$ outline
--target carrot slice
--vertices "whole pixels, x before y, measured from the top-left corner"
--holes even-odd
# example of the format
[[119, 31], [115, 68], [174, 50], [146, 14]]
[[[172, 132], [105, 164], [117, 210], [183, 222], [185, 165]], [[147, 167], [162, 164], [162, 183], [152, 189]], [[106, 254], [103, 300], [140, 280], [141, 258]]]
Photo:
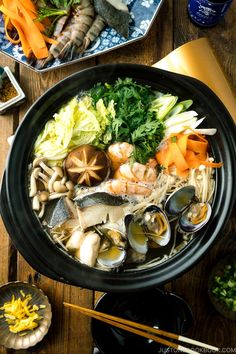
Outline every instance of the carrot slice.
[[221, 162], [217, 162], [219, 163], [214, 162], [204, 161], [200, 160], [200, 162], [199, 160], [200, 164], [210, 167], [215, 168], [219, 168], [223, 166], [223, 163]]
[[19, 0], [26, 9], [36, 14], [37, 14], [37, 11], [35, 5], [29, 0]]
[[185, 129], [188, 130], [192, 131], [192, 134], [188, 134], [189, 136], [191, 135], [191, 137], [195, 137], [196, 139], [196, 136], [199, 140], [207, 142], [207, 140], [204, 136], [197, 132], [193, 129], [190, 127], [186, 126]]
[[26, 38], [25, 37], [23, 32], [20, 26], [17, 21], [13, 20], [12, 19], [12, 23], [16, 29], [18, 33], [22, 48], [23, 51], [26, 57], [28, 58], [32, 52], [31, 48]]
[[[37, 59], [42, 59], [47, 57], [49, 52], [48, 51], [47, 43], [53, 44], [57, 44], [57, 41], [46, 36], [41, 32], [45, 29], [44, 25], [37, 20], [37, 12], [35, 6], [31, 0], [2, 0], [2, 5], [0, 5], [0, 10], [5, 16], [5, 30], [8, 40], [14, 44], [21, 42], [22, 48], [24, 53], [28, 58], [32, 51]], [[12, 38], [7, 31], [10, 22], [14, 27], [18, 33], [19, 39]]]
[[190, 150], [196, 153], [199, 153], [203, 155], [206, 155], [208, 146], [208, 142], [200, 141], [189, 138], [187, 142], [187, 146], [188, 150]]
[[175, 166], [177, 175], [185, 178], [188, 174], [190, 168], [197, 168], [201, 165], [203, 165], [214, 168], [218, 168], [222, 166], [222, 162], [219, 163], [207, 161], [207, 156], [208, 142], [205, 137], [199, 134], [185, 134], [179, 133], [172, 136], [165, 141], [160, 149], [156, 154], [156, 158], [157, 162], [165, 168], [167, 173]]
[[46, 42], [50, 44], [52, 44], [56, 45], [58, 42], [58, 41], [52, 38], [50, 38], [43, 34], [43, 37], [45, 41]]
[[[24, 23], [24, 28], [26, 24], [27, 25], [30, 27], [27, 32], [29, 36], [34, 36], [35, 42], [37, 41], [37, 45], [40, 49], [41, 48], [45, 47], [45, 42], [43, 39], [43, 37], [39, 30], [37, 28], [30, 13], [26, 11], [26, 10], [19, 0], [15, 0], [19, 10], [21, 11], [23, 19], [25, 20]], [[26, 28], [25, 29], [26, 31]], [[25, 34], [26, 36], [26, 33]]]
[[170, 143], [170, 148], [173, 161], [179, 171], [183, 171], [188, 169], [189, 167], [182, 153], [177, 144], [178, 143], [172, 142], [174, 143]]
[[168, 169], [168, 165], [169, 167], [172, 163], [173, 162], [170, 149], [169, 148], [169, 142], [165, 142], [163, 147], [156, 153], [156, 158], [159, 164], [165, 168]]
[[6, 38], [12, 43], [15, 44], [19, 44], [20, 42], [20, 38], [16, 39], [12, 38], [8, 32], [9, 25], [10, 21], [10, 19], [7, 15], [5, 18], [4, 26]]
[[183, 178], [187, 178], [189, 174], [189, 169], [182, 171], [178, 169], [176, 169], [176, 171], [177, 175]]
[[186, 154], [186, 157], [185, 157], [188, 164], [189, 168], [198, 168], [200, 164], [200, 162], [196, 155], [193, 151], [188, 150]]
[[188, 136], [190, 135], [186, 134], [178, 134], [177, 139], [177, 144], [180, 150], [184, 157], [185, 155], [186, 157], [187, 146]]

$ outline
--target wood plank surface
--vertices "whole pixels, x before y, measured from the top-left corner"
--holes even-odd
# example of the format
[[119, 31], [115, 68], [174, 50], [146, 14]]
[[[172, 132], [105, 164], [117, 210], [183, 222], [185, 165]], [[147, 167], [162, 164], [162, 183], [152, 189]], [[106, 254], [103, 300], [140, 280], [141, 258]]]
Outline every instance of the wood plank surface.
[[[194, 25], [187, 17], [187, 0], [165, 0], [163, 5], [147, 36], [142, 40], [92, 59], [43, 74], [38, 74], [0, 54], [0, 66], [9, 65], [19, 80], [27, 96], [27, 100], [19, 109], [15, 109], [8, 114], [0, 117], [0, 145], [1, 151], [0, 170], [2, 176], [9, 148], [7, 137], [13, 134], [17, 126], [32, 103], [45, 91], [59, 81], [72, 73], [94, 65], [113, 63], [135, 63], [152, 65], [179, 46], [189, 41], [203, 36], [209, 39], [225, 72], [233, 86], [236, 87], [236, 2], [233, 3], [224, 19], [216, 27], [208, 29], [202, 29]], [[90, 328], [90, 320], [75, 312], [63, 309], [62, 302], [66, 301], [92, 308], [103, 293], [96, 292], [60, 283], [39, 274], [22, 258], [14, 248], [1, 221], [0, 226], [0, 284], [13, 280], [30, 281], [40, 287], [47, 295], [52, 305], [53, 313], [53, 322], [48, 334], [41, 344], [30, 350], [22, 350], [18, 353], [25, 354], [31, 352], [42, 354], [92, 354], [93, 344]], [[227, 348], [236, 348], [236, 323], [223, 318], [214, 310], [207, 296], [207, 281], [208, 275], [214, 263], [225, 254], [235, 248], [236, 224], [234, 213], [222, 233], [222, 238], [200, 262], [191, 270], [184, 275], [170, 283], [165, 285], [165, 290], [170, 290], [186, 299], [193, 311], [195, 321], [188, 334], [194, 338]], [[0, 354], [13, 354], [17, 352], [13, 350], [8, 350], [0, 346]]]
[[[236, 250], [235, 236], [236, 234], [236, 220], [232, 214], [230, 221], [225, 227], [221, 234], [221, 239], [193, 269], [171, 283], [171, 290], [186, 299], [192, 309], [194, 318], [194, 324], [188, 334], [192, 338], [214, 344], [225, 350], [236, 350], [236, 322], [224, 319], [215, 311], [207, 295], [207, 280], [210, 272], [214, 264], [226, 254]], [[222, 67], [233, 87], [236, 88], [236, 31], [235, 29], [236, 7], [235, 3], [231, 6], [223, 20], [216, 26], [212, 28], [205, 29], [198, 27], [191, 22], [186, 14], [186, 1], [174, 1], [174, 11], [175, 17], [173, 32], [174, 30], [174, 49], [188, 41], [202, 37], [207, 37], [211, 44]]]
[[[0, 219], [0, 285], [5, 283], [12, 279], [14, 273], [16, 268], [16, 252], [8, 235], [4, 226], [2, 219]], [[18, 123], [18, 112], [16, 108], [14, 110], [4, 115], [0, 115], [0, 138], [1, 154], [0, 165], [1, 177], [5, 167], [6, 159], [9, 149], [9, 145], [6, 139], [11, 135], [12, 135]], [[12, 60], [5, 56], [1, 55], [0, 66], [8, 66], [17, 77], [18, 71], [18, 65]], [[6, 349], [0, 346], [0, 354], [6, 354]]]
[[[69, 302], [88, 307], [93, 307], [93, 292], [88, 290], [81, 290], [80, 288], [59, 283], [44, 276], [38, 275], [18, 253], [18, 260], [17, 279], [31, 281], [46, 293], [52, 305], [53, 317], [54, 319], [44, 346], [40, 345], [39, 353], [45, 352], [49, 354], [60, 353], [70, 354], [71, 353], [76, 353], [78, 347], [82, 353], [87, 354], [91, 353], [92, 347], [92, 340], [90, 332], [90, 319], [75, 312], [64, 309], [62, 305], [63, 301]], [[20, 67], [20, 72], [21, 84], [27, 94], [28, 102], [21, 106], [19, 114], [20, 122], [23, 118], [25, 113], [30, 105], [48, 89], [64, 78], [75, 72], [79, 71], [91, 66], [95, 65], [95, 60], [94, 59], [64, 68], [59, 70], [41, 74], [36, 73], [23, 66]]]

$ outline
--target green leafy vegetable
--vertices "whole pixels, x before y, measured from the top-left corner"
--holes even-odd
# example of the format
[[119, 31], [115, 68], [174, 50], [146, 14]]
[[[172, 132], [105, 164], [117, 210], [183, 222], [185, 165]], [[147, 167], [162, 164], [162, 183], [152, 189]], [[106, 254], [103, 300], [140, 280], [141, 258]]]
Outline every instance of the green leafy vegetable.
[[156, 112], [156, 117], [161, 120], [163, 120], [167, 115], [170, 111], [175, 105], [178, 99], [178, 97], [177, 96], [173, 96], [169, 94], [165, 94], [161, 95], [154, 100], [152, 102], [150, 109], [151, 111]]
[[172, 116], [176, 115], [187, 110], [193, 103], [193, 101], [189, 99], [189, 100], [182, 101], [176, 104], [175, 105], [169, 112], [165, 118], [166, 119], [167, 119]]
[[164, 135], [164, 123], [158, 119], [156, 112], [150, 107], [156, 96], [155, 92], [148, 86], [140, 85], [129, 78], [125, 78], [124, 80], [120, 79], [117, 80], [114, 85], [104, 84], [99, 84], [90, 90], [90, 95], [95, 103], [102, 98], [105, 105], [109, 105], [109, 102], [114, 102], [116, 115], [112, 117], [109, 125], [104, 135], [101, 136], [100, 143], [111, 143], [117, 141], [125, 141], [134, 145], [134, 159], [141, 163], [146, 163], [150, 157], [153, 157], [158, 146]]
[[45, 1], [41, 2], [38, 7], [38, 11], [39, 17], [38, 15], [38, 20], [41, 21], [45, 18], [50, 17], [56, 17], [56, 19], [64, 15], [68, 15], [70, 13], [71, 7], [72, 6], [76, 4], [80, 3], [80, 0], [48, 0], [50, 1]]
[[231, 264], [229, 264], [225, 266], [222, 276], [215, 276], [212, 291], [220, 300], [224, 302], [229, 309], [233, 311], [236, 311], [236, 260]]
[[49, 121], [39, 136], [35, 144], [35, 154], [47, 157], [49, 161], [61, 160], [74, 148], [83, 144], [92, 144], [101, 148], [105, 149], [114, 142], [128, 142], [134, 146], [134, 151], [132, 156], [133, 160], [145, 164], [151, 158], [155, 156], [158, 146], [164, 137], [165, 131], [172, 130], [181, 129], [184, 124], [197, 120], [195, 111], [191, 111], [183, 112], [192, 104], [191, 100], [184, 101], [177, 103], [178, 97], [167, 94], [156, 92], [150, 87], [146, 85], [141, 85], [129, 78], [119, 79], [112, 85], [107, 83], [95, 85], [87, 94], [78, 100], [75, 98], [63, 107], [54, 115], [54, 119]]
[[85, 144], [89, 144], [99, 138], [101, 134], [105, 131], [106, 127], [109, 122], [106, 118], [110, 111], [112, 112], [112, 106], [111, 104], [107, 110], [101, 100], [97, 104], [98, 109], [93, 107], [91, 98], [87, 96], [78, 101], [76, 98], [73, 99], [59, 110], [59, 112], [54, 114], [54, 119], [48, 121], [35, 143], [34, 150], [35, 155], [45, 157], [49, 160], [49, 164], [54, 164], [55, 161], [59, 162], [66, 157], [67, 154], [76, 147]]
[[59, 8], [63, 8], [65, 9], [70, 7], [76, 4], [79, 4], [80, 2], [80, 0], [50, 0], [50, 3], [56, 7]]
[[39, 17], [38, 15], [38, 20], [41, 21], [46, 18], [49, 17], [56, 17], [57, 20], [61, 16], [69, 14], [67, 9], [61, 9], [49, 7], [41, 7], [43, 8], [39, 8], [38, 11]]

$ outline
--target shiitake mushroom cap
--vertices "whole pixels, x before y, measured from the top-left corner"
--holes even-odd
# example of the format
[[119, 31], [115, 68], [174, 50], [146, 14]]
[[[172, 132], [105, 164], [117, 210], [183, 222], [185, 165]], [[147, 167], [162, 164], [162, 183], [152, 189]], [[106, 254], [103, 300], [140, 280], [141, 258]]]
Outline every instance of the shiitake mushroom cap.
[[71, 151], [67, 156], [64, 163], [69, 178], [73, 183], [83, 185], [90, 186], [94, 186], [99, 184], [107, 178], [109, 177], [110, 171], [110, 161], [108, 157], [105, 152], [101, 150], [94, 146], [87, 144], [85, 144]]

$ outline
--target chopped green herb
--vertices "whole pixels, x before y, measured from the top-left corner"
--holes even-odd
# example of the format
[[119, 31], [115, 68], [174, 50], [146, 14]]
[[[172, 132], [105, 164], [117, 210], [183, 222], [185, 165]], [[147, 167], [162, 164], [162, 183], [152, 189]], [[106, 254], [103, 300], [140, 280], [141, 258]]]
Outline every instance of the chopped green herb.
[[214, 277], [214, 281], [212, 289], [213, 294], [215, 294], [220, 300], [224, 302], [229, 309], [233, 311], [236, 311], [236, 260], [231, 264], [229, 264], [225, 266], [222, 276], [216, 276]]

